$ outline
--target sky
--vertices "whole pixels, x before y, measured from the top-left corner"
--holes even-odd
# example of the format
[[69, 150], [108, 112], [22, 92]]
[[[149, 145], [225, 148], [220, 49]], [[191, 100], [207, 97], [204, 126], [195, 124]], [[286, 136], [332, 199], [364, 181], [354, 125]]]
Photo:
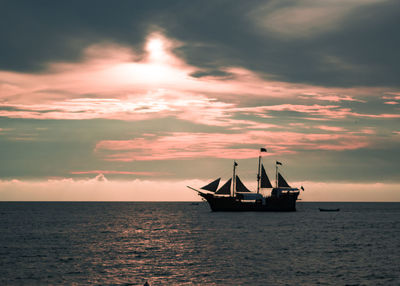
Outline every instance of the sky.
[[282, 162], [281, 171], [291, 185], [305, 187], [300, 197], [305, 201], [400, 201], [400, 33], [400, 1], [394, 0], [258, 1], [189, 0], [181, 1], [4, 1], [0, 2], [0, 201], [42, 201], [53, 200], [82, 201], [189, 201], [201, 199], [185, 185], [198, 188], [219, 177], [226, 181], [231, 175], [233, 160], [238, 162], [238, 174], [250, 189], [255, 189], [259, 149], [265, 148], [269, 151], [263, 154], [263, 162], [270, 178], [274, 178], [276, 160]]

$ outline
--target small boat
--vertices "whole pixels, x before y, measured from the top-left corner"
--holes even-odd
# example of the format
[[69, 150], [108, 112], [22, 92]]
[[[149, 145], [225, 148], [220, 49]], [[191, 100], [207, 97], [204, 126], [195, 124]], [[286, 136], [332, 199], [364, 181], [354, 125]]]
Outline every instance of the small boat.
[[323, 212], [335, 212], [340, 211], [340, 208], [330, 209], [323, 208], [319, 208], [320, 211]]

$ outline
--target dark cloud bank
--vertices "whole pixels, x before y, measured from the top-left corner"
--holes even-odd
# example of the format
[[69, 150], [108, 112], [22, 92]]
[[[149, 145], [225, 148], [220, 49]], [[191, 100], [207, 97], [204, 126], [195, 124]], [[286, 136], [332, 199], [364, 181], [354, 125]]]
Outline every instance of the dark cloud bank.
[[298, 2], [291, 1], [254, 1], [247, 1], [48, 1], [2, 1], [0, 5], [0, 69], [8, 70], [40, 72], [49, 61], [72, 61], [79, 60], [82, 50], [91, 43], [111, 41], [129, 45], [136, 49], [141, 48], [147, 34], [154, 29], [162, 29], [167, 36], [177, 39], [184, 44], [176, 51], [191, 64], [209, 69], [211, 74], [218, 74], [218, 70], [224, 66], [241, 66], [285, 81], [334, 86], [399, 86], [398, 76], [400, 72], [400, 35], [397, 30], [400, 25], [400, 1], [386, 1], [362, 6], [349, 12], [341, 19], [338, 28], [327, 30], [312, 36], [282, 37], [278, 34], [265, 30], [254, 24], [252, 17], [259, 7], [270, 5], [268, 13], [272, 14], [279, 9], [290, 8]]

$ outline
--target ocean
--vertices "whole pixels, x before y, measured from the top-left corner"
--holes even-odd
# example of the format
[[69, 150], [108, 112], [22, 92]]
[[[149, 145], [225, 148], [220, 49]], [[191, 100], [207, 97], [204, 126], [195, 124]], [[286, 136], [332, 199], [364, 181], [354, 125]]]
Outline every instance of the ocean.
[[[0, 207], [0, 285], [90, 285], [143, 285], [147, 280], [150, 285], [400, 285], [400, 203], [297, 203], [298, 212], [286, 213], [253, 213], [212, 213], [206, 203], [99, 202], [1, 202]], [[318, 208], [340, 208], [340, 212], [319, 212]]]

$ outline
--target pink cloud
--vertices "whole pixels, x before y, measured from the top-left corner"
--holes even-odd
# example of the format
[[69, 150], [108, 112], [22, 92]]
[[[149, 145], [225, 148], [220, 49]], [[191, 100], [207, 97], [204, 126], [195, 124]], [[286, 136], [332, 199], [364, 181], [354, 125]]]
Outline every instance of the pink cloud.
[[387, 92], [386, 95], [382, 96], [382, 98], [384, 101], [385, 99], [384, 104], [392, 105], [396, 105], [399, 104], [400, 98], [400, 92]]
[[364, 128], [354, 133], [362, 134], [371, 135], [376, 134], [376, 132], [373, 128], [367, 127], [368, 128]]
[[314, 104], [310, 105], [294, 104], [279, 104], [281, 105], [260, 106], [254, 107], [250, 107], [236, 108], [235, 111], [240, 112], [246, 114], [253, 114], [257, 116], [262, 117], [268, 116], [268, 113], [272, 111], [289, 111], [294, 112], [303, 113], [314, 116], [320, 116], [323, 118], [318, 118], [306, 117], [302, 119], [313, 120], [340, 119], [344, 119], [350, 117], [365, 117], [385, 119], [386, 118], [400, 118], [400, 114], [365, 114], [352, 111], [351, 108], [343, 107], [336, 105], [322, 105]]
[[313, 115], [324, 115], [330, 117], [342, 118], [350, 112], [350, 108], [342, 108], [337, 105], [321, 105], [315, 104], [311, 105], [289, 104], [279, 104], [281, 105], [260, 106], [254, 107], [250, 107], [238, 108], [237, 111], [244, 112], [249, 114], [253, 113], [261, 117], [267, 113], [271, 111], [289, 111], [303, 113], [307, 113]]
[[185, 185], [198, 186], [204, 186], [208, 181], [196, 180], [173, 181], [149, 180], [110, 180], [101, 174], [94, 178], [86, 179], [58, 178], [58, 179], [34, 181], [18, 180], [0, 180], [0, 201], [201, 201], [196, 192], [188, 190]]
[[251, 158], [258, 156], [257, 148], [247, 146], [251, 145], [258, 146], [268, 146], [269, 151], [268, 155], [288, 153], [294, 153], [294, 149], [303, 150], [335, 150], [339, 151], [356, 149], [365, 147], [369, 144], [364, 136], [349, 134], [310, 134], [291, 132], [253, 131], [249, 131], [244, 133], [236, 134], [208, 133], [190, 133], [186, 132], [178, 133], [173, 133], [163, 136], [153, 137], [155, 136], [137, 138], [130, 140], [105, 140], [98, 142], [95, 149], [97, 153], [107, 160], [124, 161], [129, 161], [136, 160], [140, 161], [153, 160], [163, 160], [210, 157], [215, 158], [240, 159]]
[[274, 89], [273, 82], [267, 90], [262, 84], [266, 82], [256, 74], [244, 69], [235, 67], [227, 67], [223, 70], [232, 75], [227, 79], [222, 79], [210, 76], [202, 78], [191, 77], [191, 74], [201, 70], [187, 64], [173, 54], [171, 50], [177, 43], [158, 34], [149, 36], [147, 44], [147, 55], [142, 59], [135, 55], [133, 51], [127, 48], [111, 44], [100, 44], [91, 46], [86, 49], [84, 61], [77, 63], [53, 63], [48, 66], [47, 72], [39, 74], [32, 74], [0, 71], [0, 88], [2, 100], [10, 104], [42, 104], [51, 105], [76, 98], [85, 98], [87, 94], [95, 94], [96, 98], [105, 99], [111, 98], [128, 99], [135, 99], [140, 98], [149, 93], [159, 90], [165, 90], [167, 94], [183, 93], [209, 94], [225, 94], [231, 97], [245, 93], [249, 95], [264, 95], [270, 89]]
[[389, 119], [400, 118], [400, 114], [365, 114], [355, 113], [353, 114], [354, 116], [363, 117], [373, 118], [382, 119]]
[[310, 94], [305, 94], [300, 96], [300, 98], [309, 99], [311, 98], [314, 99], [322, 101], [328, 101], [335, 102], [348, 101], [363, 102], [367, 102], [364, 100], [355, 98], [352, 96], [346, 95], [332, 94], [328, 93], [326, 94], [308, 93]]
[[[49, 64], [44, 72], [36, 74], [0, 71], [0, 107], [8, 107], [0, 111], [0, 116], [16, 118], [55, 119], [87, 119], [100, 118], [126, 120], [141, 120], [155, 118], [172, 117], [197, 123], [230, 127], [237, 130], [242, 126], [253, 128], [257, 124], [233, 119], [236, 112], [254, 114], [261, 118], [271, 118], [270, 111], [295, 111], [309, 114], [311, 120], [318, 120], [314, 116], [325, 118], [344, 118], [348, 116], [371, 116], [355, 113], [349, 108], [345, 108], [338, 105], [326, 105], [314, 104], [315, 100], [334, 102], [351, 101], [365, 102], [365, 97], [383, 93], [395, 95], [397, 91], [386, 92], [384, 88], [333, 88], [283, 82], [272, 80], [266, 75], [258, 74], [240, 67], [221, 67], [230, 76], [224, 78], [209, 76], [197, 78], [190, 75], [203, 70], [186, 63], [172, 52], [173, 48], [182, 44], [159, 33], [149, 35], [146, 46], [146, 53], [143, 57], [139, 56], [131, 49], [119, 45], [102, 43], [88, 47], [84, 52], [83, 61], [73, 63], [61, 62]], [[261, 99], [281, 99], [306, 100], [309, 104], [286, 104], [266, 106], [254, 108], [245, 106], [253, 105]], [[370, 117], [383, 118], [398, 118], [391, 114], [377, 115]]]
[[374, 202], [379, 202], [400, 201], [400, 192], [398, 192], [400, 185], [397, 183], [382, 183], [378, 182], [364, 183], [338, 182], [294, 182], [293, 185], [304, 185], [306, 190], [300, 194], [303, 201], [314, 201], [318, 202], [327, 201], [344, 201], [353, 202], [357, 201]]
[[[104, 177], [98, 176], [99, 177], [88, 179], [81, 179], [61, 178], [49, 180], [36, 181], [18, 180], [14, 179], [10, 180], [0, 180], [0, 201], [157, 201], [200, 201], [200, 197], [193, 191], [188, 190], [185, 186], [189, 185], [196, 187], [203, 186], [210, 182], [203, 180], [166, 181], [158, 180], [109, 180]], [[304, 182], [293, 182], [293, 185], [303, 185], [306, 190], [300, 194], [303, 201], [369, 201], [373, 202], [382, 201], [400, 201], [399, 183], [356, 183], [334, 182], [315, 182], [308, 181]]]
[[152, 176], [165, 175], [165, 173], [153, 172], [142, 172], [126, 171], [122, 171], [104, 170], [92, 170], [88, 171], [73, 171], [69, 173], [74, 175], [91, 174], [110, 174], [129, 175], [148, 176]]
[[327, 131], [338, 132], [344, 132], [348, 130], [342, 127], [332, 126], [318, 125], [320, 126], [316, 126], [316, 128]]
[[384, 96], [381, 98], [386, 99], [393, 99], [400, 100], [400, 92], [398, 91], [396, 92], [394, 91], [390, 92], [386, 92], [384, 93], [388, 96]]

